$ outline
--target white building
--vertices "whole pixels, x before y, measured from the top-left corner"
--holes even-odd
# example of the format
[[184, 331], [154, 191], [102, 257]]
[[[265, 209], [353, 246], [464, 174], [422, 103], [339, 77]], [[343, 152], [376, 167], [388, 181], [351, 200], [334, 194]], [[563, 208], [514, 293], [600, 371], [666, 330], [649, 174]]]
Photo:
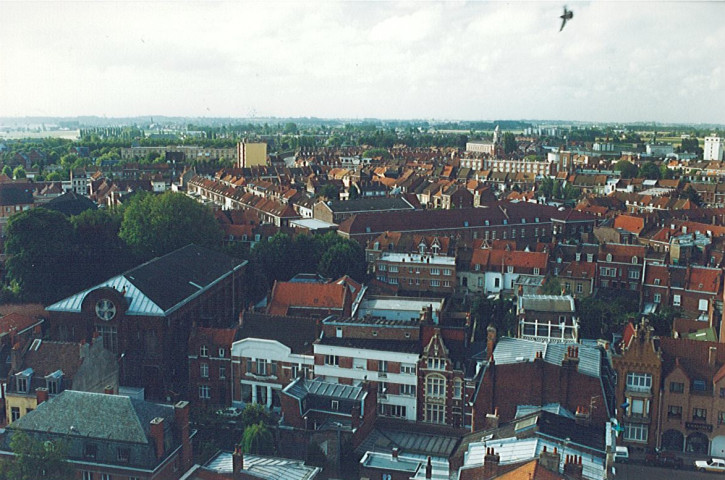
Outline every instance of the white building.
[[723, 144], [722, 139], [714, 134], [704, 138], [704, 144], [703, 159], [706, 161], [723, 161]]

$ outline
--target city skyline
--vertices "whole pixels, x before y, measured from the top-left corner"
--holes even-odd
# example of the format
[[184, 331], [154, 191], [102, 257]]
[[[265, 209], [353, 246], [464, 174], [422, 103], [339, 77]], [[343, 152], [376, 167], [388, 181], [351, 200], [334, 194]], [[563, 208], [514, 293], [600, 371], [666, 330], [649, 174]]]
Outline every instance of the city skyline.
[[0, 116], [71, 116], [90, 115], [120, 117], [148, 115], [222, 117], [417, 118], [464, 120], [504, 118], [549, 119], [601, 122], [725, 123], [725, 75], [718, 52], [725, 41], [724, 4], [719, 2], [568, 2], [575, 15], [559, 33], [563, 4], [552, 2], [420, 2], [410, 3], [376, 2], [233, 3], [189, 2], [0, 2]]

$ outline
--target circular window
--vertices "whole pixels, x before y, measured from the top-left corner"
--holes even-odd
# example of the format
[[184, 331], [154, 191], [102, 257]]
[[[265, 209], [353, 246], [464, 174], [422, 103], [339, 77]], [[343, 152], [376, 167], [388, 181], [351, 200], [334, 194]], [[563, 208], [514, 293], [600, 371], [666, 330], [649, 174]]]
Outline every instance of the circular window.
[[101, 319], [107, 321], [111, 320], [115, 316], [116, 312], [116, 308], [115, 304], [111, 301], [107, 299], [102, 299], [97, 302], [95, 309], [97, 316]]

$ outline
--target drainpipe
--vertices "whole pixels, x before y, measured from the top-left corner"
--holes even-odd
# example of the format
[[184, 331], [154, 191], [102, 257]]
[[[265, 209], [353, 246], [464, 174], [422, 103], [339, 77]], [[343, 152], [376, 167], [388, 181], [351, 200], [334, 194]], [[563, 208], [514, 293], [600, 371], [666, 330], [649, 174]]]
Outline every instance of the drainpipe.
[[663, 389], [660, 389], [660, 393], [658, 401], [658, 415], [656, 429], [655, 433], [656, 435], [656, 447], [661, 449], [661, 438], [660, 433], [661, 427], [662, 411], [663, 393]]

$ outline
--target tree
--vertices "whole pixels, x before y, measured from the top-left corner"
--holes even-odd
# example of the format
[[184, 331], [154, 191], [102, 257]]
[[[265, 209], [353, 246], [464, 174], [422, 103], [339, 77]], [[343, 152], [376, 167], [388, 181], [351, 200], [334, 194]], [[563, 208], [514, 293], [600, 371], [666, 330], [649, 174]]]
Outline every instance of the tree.
[[23, 167], [19, 165], [13, 170], [12, 175], [14, 179], [22, 179], [26, 178], [26, 173]]
[[208, 247], [215, 247], [221, 244], [222, 232], [211, 210], [206, 206], [201, 204], [181, 193], [167, 192], [161, 195], [143, 194], [135, 199], [126, 207], [118, 236], [141, 258], [146, 259], [166, 254], [191, 243]]
[[6, 232], [5, 252], [9, 255], [6, 264], [6, 279], [9, 284], [16, 284], [22, 300], [48, 303], [71, 293], [76, 281], [71, 277], [73, 269], [67, 269], [72, 262], [73, 228], [69, 221], [62, 213], [41, 208], [37, 208], [13, 215], [8, 221]]
[[240, 418], [241, 423], [246, 427], [253, 425], [260, 424], [270, 426], [274, 424], [274, 419], [267, 409], [263, 406], [259, 404], [248, 404], [242, 411]]
[[13, 170], [11, 166], [7, 165], [5, 165], [2, 170], [2, 174], [5, 175], [10, 178], [13, 178]]
[[700, 195], [694, 187], [690, 184], [684, 190], [680, 196], [680, 198], [687, 199], [691, 201], [698, 206], [702, 206], [702, 199]]
[[71, 465], [66, 461], [68, 448], [64, 441], [45, 441], [35, 440], [20, 430], [12, 433], [10, 447], [14, 454], [13, 461], [6, 460], [2, 462], [2, 468], [0, 468], [0, 478], [11, 480], [35, 480], [39, 479], [64, 480], [73, 477]]
[[551, 276], [547, 276], [541, 288], [541, 295], [561, 295], [561, 284], [558, 278]]
[[504, 153], [508, 155], [514, 152], [518, 149], [518, 145], [515, 138], [514, 134], [510, 132], [505, 132], [502, 139], [503, 143]]
[[323, 197], [329, 200], [339, 200], [339, 193], [338, 189], [335, 185], [331, 184], [326, 184], [320, 188], [318, 192], [318, 197]]
[[476, 336], [479, 338], [485, 338], [487, 325], [493, 324], [496, 328], [499, 336], [503, 335], [514, 336], [516, 333], [517, 324], [515, 312], [515, 304], [513, 298], [502, 298], [490, 299], [484, 296], [480, 296], [475, 298], [471, 306], [470, 315], [476, 327]]
[[338, 278], [344, 275], [348, 275], [354, 279], [361, 281], [365, 278], [366, 266], [364, 250], [356, 242], [348, 240], [337, 244], [328, 249], [321, 257], [318, 267], [318, 273], [325, 277], [334, 278]]
[[57, 172], [52, 172], [48, 174], [46, 178], [47, 181], [62, 181], [63, 178], [61, 174]]
[[270, 429], [261, 422], [256, 424], [250, 425], [244, 429], [242, 441], [242, 448], [245, 453], [250, 453], [258, 455], [269, 455], [273, 453], [274, 449], [274, 439]]
[[647, 162], [639, 168], [637, 176], [642, 177], [649, 179], [659, 179], [661, 176], [661, 172], [659, 167], [653, 162]]
[[633, 178], [637, 175], [638, 171], [637, 167], [632, 163], [626, 160], [619, 160], [614, 166], [614, 171], [619, 171], [622, 178]]

